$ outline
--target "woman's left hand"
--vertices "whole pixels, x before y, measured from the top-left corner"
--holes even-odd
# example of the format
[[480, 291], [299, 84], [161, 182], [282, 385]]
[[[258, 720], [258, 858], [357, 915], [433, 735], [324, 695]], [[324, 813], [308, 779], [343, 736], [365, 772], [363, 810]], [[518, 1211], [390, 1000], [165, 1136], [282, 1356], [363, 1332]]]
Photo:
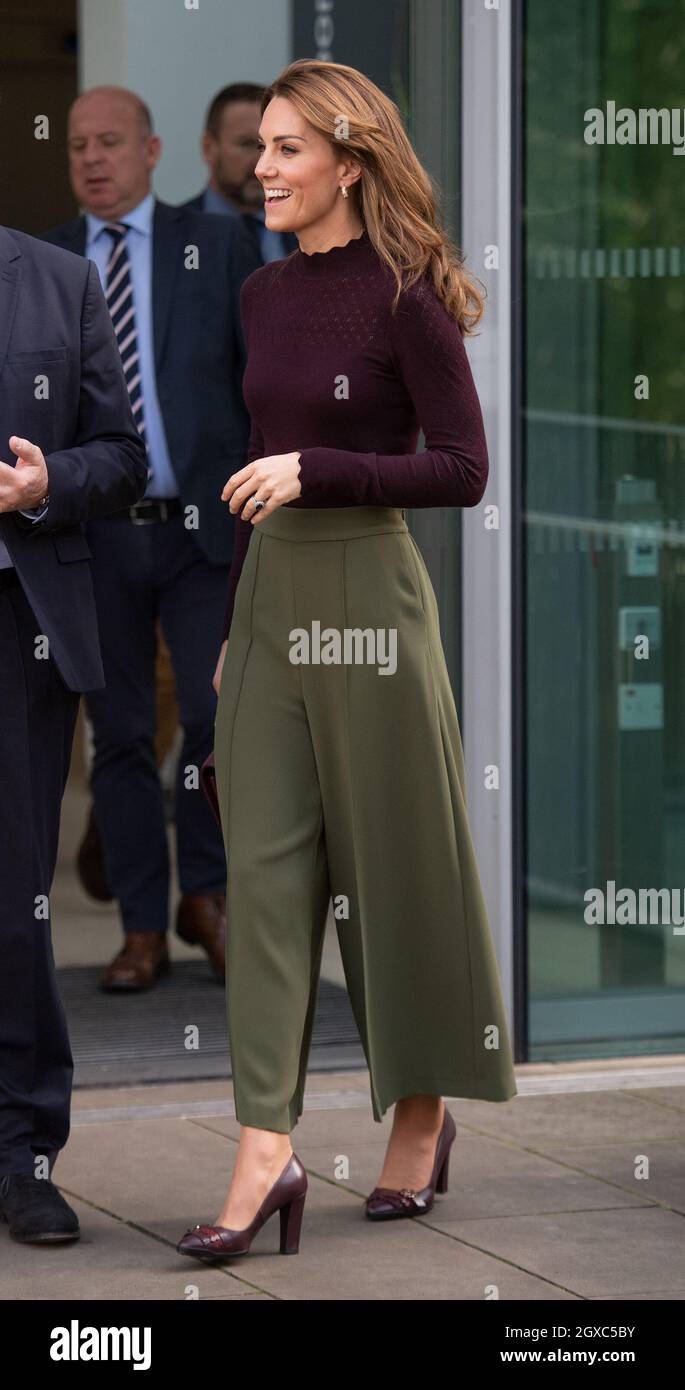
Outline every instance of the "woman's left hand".
[[[241, 519], [250, 521], [255, 525], [278, 508], [301, 495], [299, 451], [286, 454], [270, 456], [255, 460], [231, 476], [221, 494], [221, 501], [229, 501], [229, 510], [233, 513], [241, 512]], [[256, 512], [250, 499], [256, 495], [257, 500], [266, 504]]]

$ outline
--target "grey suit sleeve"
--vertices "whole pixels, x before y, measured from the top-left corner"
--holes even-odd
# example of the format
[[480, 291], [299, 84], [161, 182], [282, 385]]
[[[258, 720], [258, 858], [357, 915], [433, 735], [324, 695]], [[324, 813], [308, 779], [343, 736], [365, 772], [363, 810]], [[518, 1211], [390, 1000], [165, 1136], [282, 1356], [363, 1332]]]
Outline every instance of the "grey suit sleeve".
[[81, 377], [77, 425], [72, 446], [47, 455], [49, 501], [45, 521], [35, 521], [34, 530], [51, 530], [106, 515], [132, 504], [142, 496], [147, 482], [147, 455], [132, 414], [117, 342], [95, 264], [87, 260], [87, 271], [81, 316]]

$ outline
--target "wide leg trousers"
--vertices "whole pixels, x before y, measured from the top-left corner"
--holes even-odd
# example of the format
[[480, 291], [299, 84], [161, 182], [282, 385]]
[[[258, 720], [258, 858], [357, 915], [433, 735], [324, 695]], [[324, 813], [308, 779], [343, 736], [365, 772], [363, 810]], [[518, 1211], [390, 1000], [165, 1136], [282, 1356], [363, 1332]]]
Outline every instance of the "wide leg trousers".
[[359, 507], [324, 509], [279, 508], [255, 527], [237, 589], [215, 723], [216, 775], [228, 869], [226, 963], [227, 1017], [237, 1120], [244, 1125], [290, 1133], [301, 1113], [327, 912], [331, 896], [349, 997], [369, 1068], [372, 1112], [377, 1122], [398, 1098], [429, 1093], [504, 1101], [517, 1094], [499, 973], [467, 817], [462, 742], [440, 637], [437, 601], [422, 557], [399, 508]]

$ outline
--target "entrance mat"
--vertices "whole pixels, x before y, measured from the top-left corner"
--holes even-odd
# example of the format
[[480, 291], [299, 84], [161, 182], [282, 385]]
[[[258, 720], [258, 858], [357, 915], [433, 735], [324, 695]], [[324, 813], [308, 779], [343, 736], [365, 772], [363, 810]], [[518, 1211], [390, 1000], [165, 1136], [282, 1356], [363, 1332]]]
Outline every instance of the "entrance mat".
[[[101, 967], [68, 967], [56, 971], [66, 1011], [74, 1061], [74, 1086], [85, 1087], [150, 1082], [218, 1079], [231, 1076], [224, 987], [210, 972], [206, 962], [175, 962], [169, 975], [147, 992], [127, 994], [104, 993], [98, 989]], [[310, 1072], [366, 1068], [366, 1062], [346, 990], [335, 983], [321, 979], [308, 1066]]]

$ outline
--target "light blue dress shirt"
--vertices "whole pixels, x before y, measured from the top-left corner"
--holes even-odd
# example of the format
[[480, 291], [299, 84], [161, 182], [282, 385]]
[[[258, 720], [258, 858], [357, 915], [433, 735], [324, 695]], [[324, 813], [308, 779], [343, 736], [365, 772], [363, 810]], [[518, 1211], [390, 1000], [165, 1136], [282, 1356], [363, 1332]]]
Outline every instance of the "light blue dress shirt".
[[[149, 193], [137, 206], [117, 220], [127, 223], [126, 244], [130, 260], [143, 399], [143, 410], [149, 461], [154, 473], [144, 493], [145, 497], [175, 497], [179, 495], [178, 484], [173, 471], [157, 392], [154, 356], [154, 339], [152, 309], [152, 274], [154, 193]], [[112, 251], [112, 239], [105, 230], [106, 222], [90, 213], [86, 213], [86, 256], [95, 262], [104, 292], [106, 284], [106, 267]]]

